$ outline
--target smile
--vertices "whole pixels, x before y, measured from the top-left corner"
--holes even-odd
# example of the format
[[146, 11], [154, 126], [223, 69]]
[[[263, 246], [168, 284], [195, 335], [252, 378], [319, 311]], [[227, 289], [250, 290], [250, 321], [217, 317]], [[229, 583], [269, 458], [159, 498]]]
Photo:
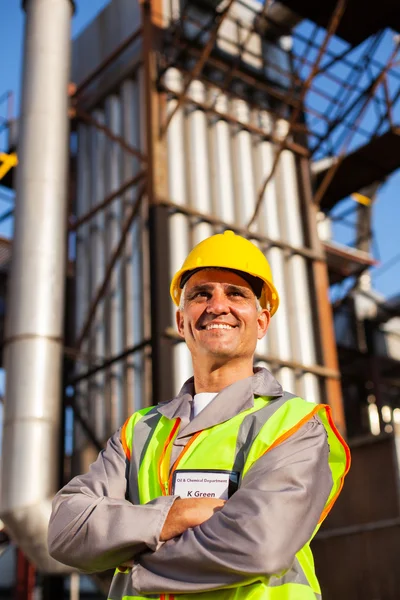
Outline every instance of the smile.
[[236, 328], [233, 326], [226, 324], [211, 323], [204, 328], [208, 331], [215, 329], [224, 329], [228, 330]]

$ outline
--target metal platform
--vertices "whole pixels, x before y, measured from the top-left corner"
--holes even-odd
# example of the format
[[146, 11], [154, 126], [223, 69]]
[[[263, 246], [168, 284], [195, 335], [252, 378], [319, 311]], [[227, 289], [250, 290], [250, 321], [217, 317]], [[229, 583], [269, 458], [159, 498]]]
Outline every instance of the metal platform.
[[[351, 194], [375, 182], [382, 181], [400, 166], [400, 128], [393, 127], [382, 135], [372, 138], [370, 142], [344, 157], [338, 167], [321, 200], [321, 209], [325, 211], [330, 210], [337, 202]], [[322, 182], [329, 168], [317, 174], [317, 187]]]
[[[380, 30], [389, 27], [400, 32], [400, 4], [395, 0], [382, 0], [379, 3], [379, 8], [373, 3], [366, 3], [365, 0], [348, 0], [346, 9], [337, 30], [337, 35], [354, 46], [359, 44]], [[300, 15], [313, 21], [323, 27], [327, 26], [337, 3], [336, 0], [326, 0], [322, 2], [319, 0], [283, 0], [282, 3], [292, 10]]]
[[332, 242], [324, 242], [323, 246], [326, 253], [329, 276], [330, 284], [340, 283], [346, 278], [350, 276], [357, 276], [368, 267], [374, 266], [378, 263], [373, 259], [369, 253]]

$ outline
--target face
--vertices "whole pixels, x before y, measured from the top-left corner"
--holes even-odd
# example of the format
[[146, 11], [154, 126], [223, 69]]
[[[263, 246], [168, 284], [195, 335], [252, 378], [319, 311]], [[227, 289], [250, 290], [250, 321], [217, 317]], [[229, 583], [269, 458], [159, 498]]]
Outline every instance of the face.
[[185, 339], [193, 358], [207, 356], [221, 362], [235, 358], [252, 359], [258, 340], [265, 336], [270, 320], [270, 314], [265, 308], [261, 312], [257, 311], [255, 296], [249, 284], [237, 274], [227, 271], [212, 269], [197, 271], [186, 284], [185, 293], [185, 301], [183, 311], [177, 310], [177, 325], [180, 335]]

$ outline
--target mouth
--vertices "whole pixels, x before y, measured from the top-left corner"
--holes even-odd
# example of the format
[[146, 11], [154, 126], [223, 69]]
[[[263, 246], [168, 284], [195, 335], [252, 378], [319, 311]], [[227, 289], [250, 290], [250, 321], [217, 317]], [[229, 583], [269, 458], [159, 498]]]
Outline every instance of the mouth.
[[202, 329], [201, 330], [209, 331], [218, 330], [232, 330], [236, 328], [237, 328], [237, 326], [224, 323], [210, 323], [200, 328]]

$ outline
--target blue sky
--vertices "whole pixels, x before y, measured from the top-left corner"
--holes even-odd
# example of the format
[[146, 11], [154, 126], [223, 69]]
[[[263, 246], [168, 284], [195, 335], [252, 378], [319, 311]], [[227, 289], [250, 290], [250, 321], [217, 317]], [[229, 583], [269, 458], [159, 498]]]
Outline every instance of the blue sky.
[[[385, 270], [385, 265], [400, 252], [399, 236], [398, 229], [400, 221], [400, 203], [398, 197], [398, 191], [400, 187], [400, 170], [381, 187], [374, 209], [374, 217], [373, 226], [375, 233], [375, 242], [374, 249], [375, 255], [383, 266], [373, 270], [373, 279], [376, 289], [388, 297], [400, 294], [400, 260], [392, 267]], [[5, 91], [11, 90], [15, 91], [17, 110], [20, 93], [20, 87], [24, 15], [20, 0], [2, 0], [0, 4], [0, 35], [2, 54], [0, 62], [0, 98]], [[110, 0], [76, 0], [76, 11], [72, 23], [72, 35], [76, 36]], [[8, 194], [0, 189], [0, 215], [9, 204], [3, 197]], [[339, 241], [347, 241], [348, 233], [341, 227], [335, 229]], [[4, 233], [8, 224], [0, 224], [0, 233]], [[0, 117], [4, 115], [5, 106], [0, 104]], [[0, 133], [0, 149], [3, 140]], [[384, 60], [385, 56], [377, 57]]]

